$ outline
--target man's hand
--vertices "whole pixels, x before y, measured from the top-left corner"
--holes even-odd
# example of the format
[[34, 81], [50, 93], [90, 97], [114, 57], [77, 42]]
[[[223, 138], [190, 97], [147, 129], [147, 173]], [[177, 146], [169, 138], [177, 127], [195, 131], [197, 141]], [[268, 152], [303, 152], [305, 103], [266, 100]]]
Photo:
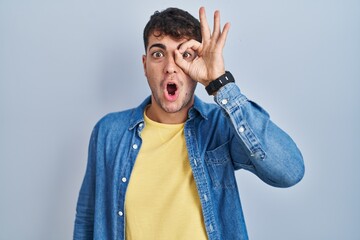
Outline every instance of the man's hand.
[[[211, 33], [210, 28], [207, 21], [204, 7], [201, 7], [199, 11], [202, 37], [202, 43], [192, 39], [182, 44], [179, 49], [175, 53], [175, 60], [177, 65], [194, 80], [199, 82], [206, 86], [212, 81], [225, 73], [224, 61], [222, 53], [230, 26], [230, 22], [225, 24], [222, 31], [220, 29], [220, 15], [219, 11], [215, 11], [214, 16], [214, 26], [212, 34]], [[196, 52], [197, 56], [191, 62], [187, 61], [183, 58], [183, 54], [187, 49], [191, 49]]]

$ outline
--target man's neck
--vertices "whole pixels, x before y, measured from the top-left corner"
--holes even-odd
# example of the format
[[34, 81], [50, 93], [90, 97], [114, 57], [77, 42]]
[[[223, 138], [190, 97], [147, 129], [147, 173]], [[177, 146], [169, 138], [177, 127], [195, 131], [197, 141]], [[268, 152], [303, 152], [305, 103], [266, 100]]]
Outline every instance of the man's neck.
[[161, 123], [168, 124], [177, 124], [184, 123], [187, 119], [188, 115], [188, 111], [190, 107], [181, 109], [180, 111], [174, 113], [170, 113], [166, 112], [155, 104], [150, 104], [146, 109], [146, 113], [147, 117], [154, 121]]

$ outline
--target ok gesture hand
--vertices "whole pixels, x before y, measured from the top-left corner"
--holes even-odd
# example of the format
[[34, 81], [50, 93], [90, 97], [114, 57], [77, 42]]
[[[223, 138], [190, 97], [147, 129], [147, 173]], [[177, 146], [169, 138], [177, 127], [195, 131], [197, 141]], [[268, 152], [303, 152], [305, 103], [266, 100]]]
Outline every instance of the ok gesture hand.
[[[212, 34], [207, 21], [204, 7], [201, 7], [199, 11], [202, 37], [202, 42], [200, 43], [193, 39], [183, 43], [177, 51], [175, 51], [175, 60], [177, 65], [194, 80], [199, 82], [206, 86], [213, 80], [214, 80], [225, 73], [225, 69], [223, 57], [223, 50], [230, 26], [229, 22], [225, 24], [222, 31], [220, 29], [220, 15], [219, 11], [215, 11], [214, 16], [214, 25]], [[191, 61], [187, 61], [183, 58], [183, 54], [187, 49], [191, 49], [196, 52], [197, 56]]]

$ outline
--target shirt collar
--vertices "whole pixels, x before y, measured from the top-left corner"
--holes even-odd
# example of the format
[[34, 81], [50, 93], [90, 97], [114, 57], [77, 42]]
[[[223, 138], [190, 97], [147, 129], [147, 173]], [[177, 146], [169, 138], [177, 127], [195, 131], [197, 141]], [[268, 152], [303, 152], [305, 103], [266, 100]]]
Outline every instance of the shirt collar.
[[190, 109], [188, 114], [188, 118], [191, 119], [196, 116], [199, 115], [203, 118], [207, 120], [208, 119], [209, 109], [209, 104], [206, 103], [201, 100], [195, 94], [194, 100], [194, 104]]
[[139, 124], [144, 123], [144, 116], [143, 116], [146, 106], [150, 104], [151, 102], [151, 98], [149, 95], [138, 107], [133, 109], [132, 114], [130, 120], [129, 130], [131, 130], [137, 126]]
[[[189, 109], [188, 115], [188, 119], [191, 119], [197, 116], [201, 116], [203, 118], [207, 120], [210, 109], [209, 108], [209, 104], [205, 103], [196, 96], [194, 96], [194, 102], [193, 106]], [[139, 124], [144, 123], [144, 116], [143, 116], [146, 106], [150, 104], [151, 102], [151, 96], [148, 96], [138, 107], [133, 109], [129, 127], [129, 130], [132, 130], [134, 128]]]

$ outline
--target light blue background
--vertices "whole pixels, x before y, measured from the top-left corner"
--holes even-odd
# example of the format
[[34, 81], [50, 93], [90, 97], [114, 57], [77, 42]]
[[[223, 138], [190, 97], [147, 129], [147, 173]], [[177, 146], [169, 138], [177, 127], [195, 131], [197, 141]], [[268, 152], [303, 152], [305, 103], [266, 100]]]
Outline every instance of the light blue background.
[[[141, 62], [143, 52], [142, 31], [149, 17], [155, 10], [173, 6], [184, 8], [197, 17], [200, 5], [207, 6], [208, 19], [212, 21], [212, 11], [221, 9], [222, 22], [230, 21], [232, 25], [225, 50], [226, 69], [231, 70], [243, 92], [270, 112], [272, 119], [292, 136], [302, 151], [306, 165], [306, 175], [301, 183], [290, 189], [278, 189], [267, 186], [251, 174], [244, 171], [236, 172], [250, 238], [254, 240], [273, 239], [279, 240], [328, 239], [360, 239], [360, 174], [359, 142], [360, 130], [360, 0], [313, 0], [197, 1], [190, 0], [178, 1], [98, 1], [94, 0], [30, 1], [0, 0], [0, 230], [0, 239], [45, 239], [71, 239], [77, 196], [85, 169], [89, 136], [93, 126], [100, 117], [109, 112], [121, 110], [138, 105], [149, 93]], [[206, 101], [212, 101], [200, 85], [196, 93]]]

